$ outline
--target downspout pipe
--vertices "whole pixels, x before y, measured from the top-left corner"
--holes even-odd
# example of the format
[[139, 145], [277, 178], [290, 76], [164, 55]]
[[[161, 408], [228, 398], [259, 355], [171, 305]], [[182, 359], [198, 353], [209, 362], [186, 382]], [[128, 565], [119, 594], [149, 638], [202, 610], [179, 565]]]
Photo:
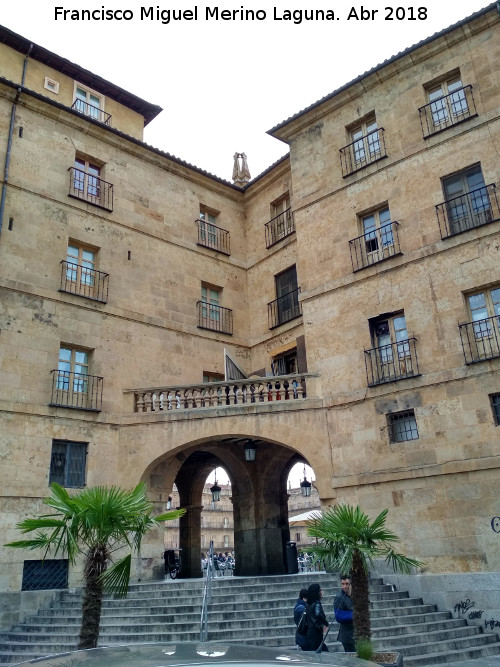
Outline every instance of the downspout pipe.
[[8, 182], [10, 161], [12, 145], [13, 134], [15, 122], [17, 103], [25, 83], [26, 72], [28, 60], [34, 44], [30, 44], [29, 50], [24, 59], [21, 84], [17, 91], [12, 107], [11, 114], [8, 138], [6, 155], [4, 169], [4, 174], [1, 197], [0, 204], [0, 234], [1, 236], [5, 206], [7, 186]]

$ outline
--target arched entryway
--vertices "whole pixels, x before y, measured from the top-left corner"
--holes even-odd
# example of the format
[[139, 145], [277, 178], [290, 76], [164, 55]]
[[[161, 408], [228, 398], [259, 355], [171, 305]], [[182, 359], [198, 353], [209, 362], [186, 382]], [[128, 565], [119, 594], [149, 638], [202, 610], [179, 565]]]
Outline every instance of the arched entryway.
[[[214, 468], [224, 468], [231, 482], [234, 523], [234, 546], [236, 561], [235, 574], [242, 576], [282, 574], [286, 572], [285, 546], [289, 540], [287, 479], [291, 469], [297, 462], [305, 460], [301, 454], [282, 444], [259, 439], [251, 435], [226, 436], [216, 440], [208, 440], [188, 445], [152, 463], [142, 477], [154, 493], [166, 498], [175, 483], [179, 494], [180, 506], [189, 509], [179, 525], [179, 545], [182, 550], [182, 562], [181, 577], [201, 577], [201, 515], [203, 507], [201, 503], [203, 488], [208, 475]], [[255, 461], [247, 461], [245, 457], [245, 446], [250, 439], [256, 447]]]

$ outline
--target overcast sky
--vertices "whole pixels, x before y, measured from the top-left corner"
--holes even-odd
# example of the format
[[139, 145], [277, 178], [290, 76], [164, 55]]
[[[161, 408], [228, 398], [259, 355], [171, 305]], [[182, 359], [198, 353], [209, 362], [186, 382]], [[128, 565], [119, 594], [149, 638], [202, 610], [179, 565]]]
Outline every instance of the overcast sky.
[[[266, 134], [267, 130], [400, 51], [468, 16], [489, 4], [481, 0], [422, 0], [413, 4], [399, 0], [381, 0], [355, 5], [350, 1], [298, 0], [250, 0], [244, 4], [234, 0], [213, 0], [213, 4], [196, 4], [196, 0], [174, 0], [152, 4], [135, 0], [79, 0], [26, 0], [2, 2], [1, 23], [16, 32], [164, 109], [145, 131], [145, 141], [150, 144], [227, 180], [231, 180], [234, 152], [246, 152], [252, 177], [256, 176], [287, 152], [288, 146]], [[66, 9], [129, 10], [134, 17], [130, 20], [69, 20], [55, 19], [55, 7]], [[285, 21], [286, 11], [306, 10], [333, 11], [334, 20]], [[197, 20], [183, 19], [164, 24], [155, 11], [180, 10], [193, 11], [197, 7]], [[221, 20], [220, 11], [240, 9], [258, 11], [262, 20]], [[360, 17], [363, 6], [368, 20], [347, 19], [352, 7]], [[141, 7], [154, 10], [141, 19]], [[213, 18], [217, 7], [220, 20]], [[213, 16], [207, 18], [207, 6]]]

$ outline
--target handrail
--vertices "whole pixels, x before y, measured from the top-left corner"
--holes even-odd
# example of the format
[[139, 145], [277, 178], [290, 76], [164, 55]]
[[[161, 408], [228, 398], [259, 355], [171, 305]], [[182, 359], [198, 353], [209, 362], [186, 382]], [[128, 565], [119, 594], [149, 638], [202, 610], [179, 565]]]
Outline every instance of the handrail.
[[206, 642], [208, 638], [208, 604], [210, 604], [212, 599], [213, 560], [213, 542], [211, 539], [209, 549], [207, 553], [207, 564], [203, 596], [200, 623], [200, 642]]

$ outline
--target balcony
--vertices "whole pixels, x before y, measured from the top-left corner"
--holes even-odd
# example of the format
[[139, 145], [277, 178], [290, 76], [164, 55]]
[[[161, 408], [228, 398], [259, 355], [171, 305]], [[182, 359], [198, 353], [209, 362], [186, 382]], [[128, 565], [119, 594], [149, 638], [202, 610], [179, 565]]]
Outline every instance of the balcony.
[[76, 99], [73, 104], [71, 108], [82, 114], [100, 122], [109, 126], [111, 122], [111, 114], [105, 112], [101, 109], [86, 102], [80, 99]]
[[269, 303], [268, 304], [268, 328], [273, 329], [302, 315], [301, 305], [299, 302], [300, 287], [290, 292]]
[[385, 224], [377, 228], [372, 229], [361, 236], [349, 241], [351, 260], [354, 273], [355, 272], [396, 255], [401, 254], [398, 231], [399, 223], [394, 221]]
[[306, 378], [314, 376], [306, 374], [292, 374], [286, 376], [259, 378], [225, 381], [201, 384], [131, 390], [134, 395], [134, 411], [139, 413], [146, 412], [165, 412], [190, 409], [215, 409], [225, 406], [259, 405], [263, 408], [269, 407], [269, 403], [279, 401], [300, 401], [306, 398]]
[[368, 386], [372, 386], [400, 380], [420, 375], [418, 366], [418, 362], [416, 348], [416, 338], [409, 339], [400, 341], [379, 347], [365, 350], [365, 361], [367, 376]]
[[198, 319], [198, 328], [207, 329], [231, 335], [233, 334], [233, 319], [232, 310], [218, 305], [208, 303], [204, 301], [197, 301]]
[[89, 411], [100, 412], [102, 407], [103, 378], [95, 376], [67, 371], [63, 371], [55, 369], [51, 371], [52, 375], [52, 389], [50, 405], [62, 407]]
[[292, 209], [288, 208], [265, 224], [265, 232], [266, 248], [269, 248], [277, 243], [284, 238], [294, 233], [295, 229], [294, 217]]
[[344, 147], [340, 149], [340, 156], [342, 172], [342, 177], [344, 178], [387, 156], [385, 144], [384, 128], [379, 128], [372, 131]]
[[61, 278], [59, 291], [73, 294], [104, 303], [106, 303], [108, 298], [108, 290], [109, 274], [80, 265], [63, 260], [61, 262]]
[[472, 90], [472, 86], [468, 85], [438, 99], [433, 101], [418, 109], [424, 139], [430, 136], [471, 118], [477, 116], [476, 108]]
[[204, 220], [197, 219], [196, 222], [198, 230], [198, 238], [197, 245], [203, 246], [227, 255], [230, 255], [230, 232]]
[[446, 201], [436, 206], [436, 212], [441, 235], [441, 238], [446, 238], [490, 223], [500, 218], [500, 213], [496, 189], [496, 184], [490, 184]]
[[69, 192], [69, 196], [85, 201], [111, 212], [113, 209], [113, 185], [96, 176], [81, 170], [74, 167], [69, 168], [70, 175]]
[[500, 317], [497, 316], [463, 324], [459, 326], [460, 333], [466, 366], [467, 365], [500, 357]]

